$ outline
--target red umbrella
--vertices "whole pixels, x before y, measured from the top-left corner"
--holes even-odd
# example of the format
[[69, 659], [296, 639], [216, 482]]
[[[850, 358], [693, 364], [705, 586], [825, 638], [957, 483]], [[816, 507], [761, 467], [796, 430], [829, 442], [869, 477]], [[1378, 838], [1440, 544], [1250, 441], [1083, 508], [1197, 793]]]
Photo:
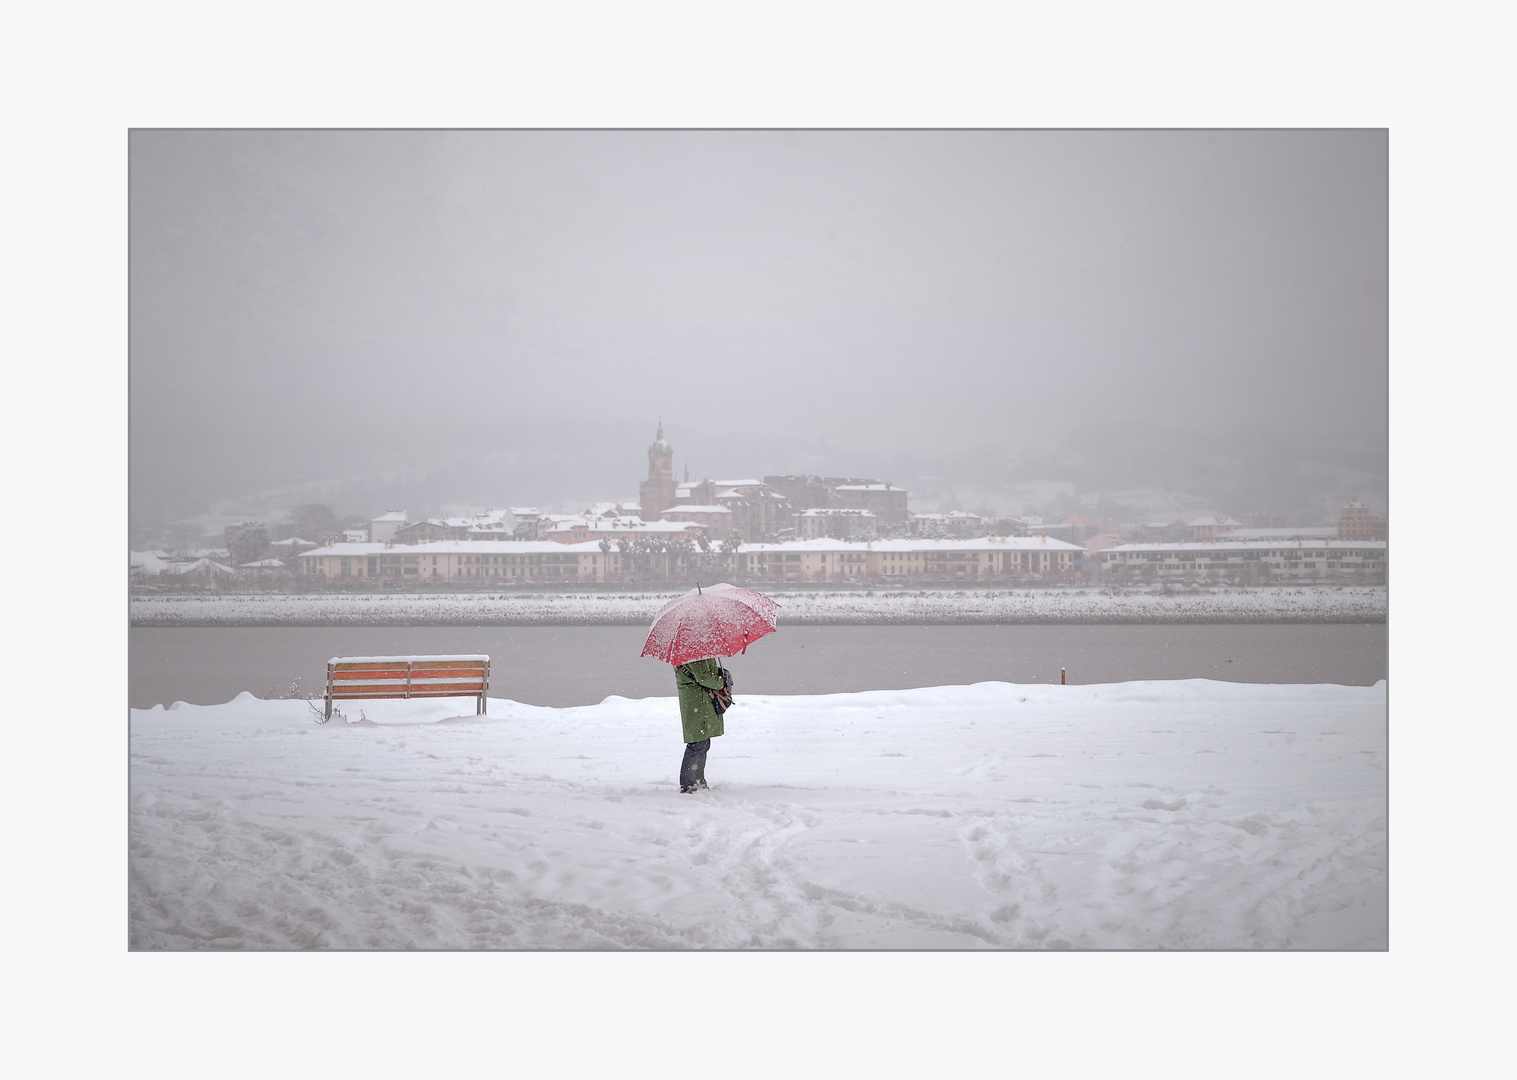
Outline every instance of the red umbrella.
[[754, 591], [720, 583], [704, 589], [698, 587], [665, 605], [656, 616], [641, 653], [677, 666], [696, 659], [714, 656], [730, 656], [746, 649], [747, 644], [775, 631], [779, 605], [770, 598]]

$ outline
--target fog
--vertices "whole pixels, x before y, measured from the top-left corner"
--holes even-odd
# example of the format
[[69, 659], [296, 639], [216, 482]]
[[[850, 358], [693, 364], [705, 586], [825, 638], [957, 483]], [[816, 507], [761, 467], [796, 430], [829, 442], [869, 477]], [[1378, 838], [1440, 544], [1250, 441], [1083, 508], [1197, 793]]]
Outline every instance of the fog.
[[135, 524], [277, 509], [316, 498], [347, 514], [529, 504], [570, 512], [595, 499], [633, 499], [660, 418], [682, 473], [727, 477], [799, 472], [878, 477], [912, 489], [912, 509], [1029, 512], [1092, 507], [1118, 515], [1194, 507], [1335, 521], [1337, 503], [1355, 491], [1384, 514], [1387, 465], [1387, 135], [1374, 132], [133, 132], [130, 137], [130, 510]]

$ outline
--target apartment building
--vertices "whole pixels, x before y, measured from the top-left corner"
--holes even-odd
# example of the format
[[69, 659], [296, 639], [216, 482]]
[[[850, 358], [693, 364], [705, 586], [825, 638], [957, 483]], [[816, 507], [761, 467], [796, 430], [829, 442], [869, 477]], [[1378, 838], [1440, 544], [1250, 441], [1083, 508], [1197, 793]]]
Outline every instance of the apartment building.
[[813, 508], [802, 511], [796, 516], [795, 536], [800, 539], [827, 537], [850, 540], [872, 539], [877, 535], [878, 517], [870, 510], [832, 507], [828, 508]]
[[964, 540], [882, 540], [861, 544], [832, 539], [817, 539], [778, 544], [743, 545], [736, 554], [735, 573], [744, 580], [785, 582], [866, 580], [878, 582], [983, 582], [1058, 579], [1072, 576], [1082, 570], [1084, 550], [1078, 546], [1045, 537], [986, 537]]
[[1387, 524], [1384, 519], [1374, 516], [1356, 495], [1350, 502], [1341, 508], [1338, 528], [1339, 538], [1343, 540], [1387, 540]]
[[1106, 579], [1123, 580], [1188, 578], [1195, 579], [1213, 578], [1250, 581], [1281, 579], [1339, 579], [1383, 582], [1387, 566], [1387, 544], [1383, 541], [1358, 541], [1302, 539], [1197, 543], [1143, 544], [1118, 545], [1093, 554], [1095, 566]]
[[615, 549], [603, 553], [596, 542], [564, 544], [548, 541], [502, 543], [498, 541], [446, 541], [411, 545], [341, 543], [310, 551], [295, 558], [308, 585], [362, 584], [397, 587], [431, 584], [484, 585], [534, 582], [555, 583], [615, 581], [622, 577], [622, 555]]

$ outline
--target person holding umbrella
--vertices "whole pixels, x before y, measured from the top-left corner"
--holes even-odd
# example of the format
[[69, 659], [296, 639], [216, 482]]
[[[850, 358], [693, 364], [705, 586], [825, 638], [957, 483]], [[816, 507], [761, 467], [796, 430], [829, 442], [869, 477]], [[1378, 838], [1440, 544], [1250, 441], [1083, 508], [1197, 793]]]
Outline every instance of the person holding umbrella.
[[685, 746], [679, 777], [681, 793], [691, 793], [709, 787], [703, 773], [712, 738], [725, 734], [722, 713], [717, 711], [713, 693], [725, 692], [726, 684], [719, 662], [714, 656], [693, 660], [675, 667], [676, 681]]
[[693, 793], [707, 788], [704, 769], [711, 738], [724, 734], [723, 714], [731, 703], [730, 679], [717, 658], [744, 651], [749, 643], [776, 630], [778, 604], [762, 594], [723, 583], [702, 590], [700, 586], [665, 605], [655, 618], [641, 655], [663, 660], [674, 666], [685, 747], [680, 773], [680, 793]]

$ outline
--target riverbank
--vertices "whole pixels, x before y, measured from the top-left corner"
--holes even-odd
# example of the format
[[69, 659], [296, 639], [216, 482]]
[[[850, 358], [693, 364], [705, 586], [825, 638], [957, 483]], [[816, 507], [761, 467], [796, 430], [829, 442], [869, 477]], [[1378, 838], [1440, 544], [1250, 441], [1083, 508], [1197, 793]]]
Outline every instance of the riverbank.
[[[1316, 586], [1099, 588], [817, 591], [762, 589], [781, 604], [780, 622], [791, 625], [1230, 623], [1383, 623], [1388, 615], [1385, 586]], [[679, 594], [680, 590], [638, 592], [501, 592], [482, 594], [250, 594], [203, 596], [133, 596], [129, 602], [130, 623], [138, 627], [281, 626], [430, 626], [647, 625], [661, 606]]]
[[227, 704], [131, 711], [128, 919], [130, 949], [1386, 949], [1386, 686], [1254, 685], [1192, 680], [1072, 686], [1003, 683], [817, 696], [742, 696], [709, 754], [710, 791], [686, 797], [675, 788], [680, 748], [672, 698], [611, 698], [585, 708], [547, 709], [494, 697], [484, 718], [467, 702], [357, 702], [323, 726], [303, 701], [260, 701], [245, 693]]

